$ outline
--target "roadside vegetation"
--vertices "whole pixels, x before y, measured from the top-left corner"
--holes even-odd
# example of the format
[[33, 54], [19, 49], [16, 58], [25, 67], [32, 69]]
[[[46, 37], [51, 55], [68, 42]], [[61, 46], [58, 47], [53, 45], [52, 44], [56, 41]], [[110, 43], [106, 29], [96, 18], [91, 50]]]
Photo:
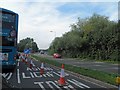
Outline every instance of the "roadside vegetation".
[[119, 32], [120, 24], [120, 23], [112, 21], [110, 21], [108, 17], [99, 15], [97, 14], [93, 14], [93, 16], [83, 19], [80, 18], [79, 17], [77, 22], [71, 25], [70, 24], [71, 29], [70, 31], [65, 33], [62, 37], [56, 37], [49, 48], [49, 53], [52, 54], [56, 52], [62, 55], [62, 56], [76, 58], [86, 58], [94, 60], [105, 61], [105, 60], [110, 61], [120, 61], [120, 56], [118, 52], [120, 52], [118, 48], [119, 48], [120, 43], [118, 39], [118, 35], [120, 35], [120, 30]]
[[[116, 74], [112, 74], [100, 71], [89, 69], [79, 67], [66, 64], [65, 65], [65, 70], [69, 70], [69, 71], [83, 75], [97, 79], [102, 81], [108, 83], [115, 85], [116, 85], [115, 79], [116, 81], [116, 76], [119, 76]], [[47, 63], [61, 68], [61, 63], [57, 62], [58, 61], [51, 60], [47, 58], [44, 58], [39, 56], [31, 55], [32, 58], [33, 56], [33, 58], [45, 63]]]

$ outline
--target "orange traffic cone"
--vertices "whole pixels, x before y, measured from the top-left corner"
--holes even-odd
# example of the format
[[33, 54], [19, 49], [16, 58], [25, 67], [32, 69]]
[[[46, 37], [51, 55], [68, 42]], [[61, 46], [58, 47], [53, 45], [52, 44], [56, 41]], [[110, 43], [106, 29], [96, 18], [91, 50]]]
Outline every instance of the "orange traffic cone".
[[33, 64], [33, 62], [31, 58], [30, 64], [30, 68], [32, 68]]
[[43, 62], [41, 63], [40, 74], [42, 75], [44, 72], [44, 66]]
[[28, 61], [26, 57], [25, 61], [26, 65], [28, 62], [26, 61]]
[[64, 68], [64, 64], [62, 64], [62, 67], [60, 75], [60, 80], [59, 78], [58, 83], [61, 87], [62, 86], [66, 85], [65, 79], [64, 76], [65, 78]]

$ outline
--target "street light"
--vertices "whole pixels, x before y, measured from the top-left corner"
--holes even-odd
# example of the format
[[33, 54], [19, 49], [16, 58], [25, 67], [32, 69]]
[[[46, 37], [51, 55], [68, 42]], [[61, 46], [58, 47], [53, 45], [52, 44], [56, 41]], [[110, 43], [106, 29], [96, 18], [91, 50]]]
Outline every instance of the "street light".
[[49, 32], [53, 32], [56, 39], [56, 32], [55, 31], [51, 31]]

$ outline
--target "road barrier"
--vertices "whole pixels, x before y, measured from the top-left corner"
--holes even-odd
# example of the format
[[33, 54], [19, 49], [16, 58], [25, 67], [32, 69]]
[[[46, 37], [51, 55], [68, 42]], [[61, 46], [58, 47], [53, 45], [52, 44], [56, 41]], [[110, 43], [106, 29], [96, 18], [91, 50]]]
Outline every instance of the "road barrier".
[[43, 73], [44, 75], [44, 63], [42, 61], [40, 71], [41, 76]]
[[58, 83], [61, 87], [62, 86], [66, 85], [65, 77], [64, 68], [64, 64], [62, 64], [62, 65], [60, 76], [60, 80], [59, 78]]

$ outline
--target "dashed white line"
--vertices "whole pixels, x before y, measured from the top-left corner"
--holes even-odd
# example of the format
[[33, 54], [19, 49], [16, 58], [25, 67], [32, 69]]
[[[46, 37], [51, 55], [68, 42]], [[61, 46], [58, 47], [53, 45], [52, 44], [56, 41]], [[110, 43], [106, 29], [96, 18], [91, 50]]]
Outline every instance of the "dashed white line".
[[18, 68], [17, 71], [17, 75], [18, 83], [21, 83], [20, 78], [20, 73]]
[[19, 65], [19, 61], [17, 65], [18, 67]]

